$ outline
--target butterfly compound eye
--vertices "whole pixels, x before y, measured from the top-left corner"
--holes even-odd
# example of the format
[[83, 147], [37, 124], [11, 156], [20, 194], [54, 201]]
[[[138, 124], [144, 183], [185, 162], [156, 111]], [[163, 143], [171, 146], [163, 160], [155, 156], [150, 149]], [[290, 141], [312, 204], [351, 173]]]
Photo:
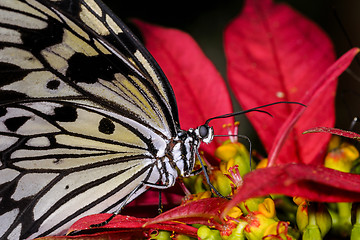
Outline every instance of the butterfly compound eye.
[[207, 136], [209, 132], [209, 127], [207, 125], [203, 125], [199, 127], [199, 136], [202, 138], [208, 137]]
[[206, 124], [199, 126], [195, 131], [197, 135], [201, 140], [202, 142], [206, 143], [210, 143], [212, 140], [214, 136], [214, 133], [213, 128]]

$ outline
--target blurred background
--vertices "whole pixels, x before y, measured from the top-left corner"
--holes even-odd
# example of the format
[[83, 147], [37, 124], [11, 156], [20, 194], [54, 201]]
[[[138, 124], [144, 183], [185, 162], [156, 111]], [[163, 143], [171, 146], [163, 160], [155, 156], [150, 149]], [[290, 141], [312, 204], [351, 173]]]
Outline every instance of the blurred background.
[[[243, 5], [243, 0], [217, 0], [197, 1], [193, 0], [171, 1], [134, 1], [130, 0], [124, 1], [102, 0], [125, 22], [132, 18], [138, 18], [148, 22], [167, 27], [177, 28], [190, 34], [197, 42], [205, 53], [212, 61], [226, 81], [226, 63], [223, 48], [223, 32], [228, 23], [239, 14]], [[284, 1], [275, 1], [286, 3], [296, 10], [315, 22], [329, 35], [333, 42], [337, 55], [340, 56], [352, 47], [356, 46], [360, 47], [360, 0], [286, 0]], [[351, 66], [349, 70], [342, 74], [339, 80], [336, 102], [336, 127], [344, 129], [348, 129], [354, 117], [360, 116], [360, 59], [356, 59]], [[261, 151], [262, 147], [254, 131], [244, 115], [237, 118], [241, 123], [239, 133], [250, 137], [255, 148]], [[360, 133], [360, 123], [355, 127], [354, 131]], [[239, 110], [240, 106], [234, 101], [235, 110]]]

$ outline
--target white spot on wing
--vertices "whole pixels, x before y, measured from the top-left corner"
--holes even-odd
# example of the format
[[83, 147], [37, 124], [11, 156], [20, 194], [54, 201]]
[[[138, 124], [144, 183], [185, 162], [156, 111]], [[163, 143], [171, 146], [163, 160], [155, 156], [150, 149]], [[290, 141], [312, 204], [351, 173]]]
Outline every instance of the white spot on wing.
[[27, 146], [40, 147], [45, 147], [50, 146], [50, 142], [48, 138], [46, 137], [38, 137], [30, 139], [29, 139], [26, 144]]
[[1, 176], [0, 180], [0, 184], [1, 184], [12, 181], [14, 179], [19, 175], [19, 172], [15, 170], [7, 168], [3, 169], [1, 169], [0, 172], [0, 176]]
[[123, 32], [122, 30], [109, 15], [106, 15], [106, 21], [109, 26], [114, 32], [116, 34], [118, 34]]
[[8, 24], [25, 28], [32, 29], [43, 29], [47, 27], [47, 25], [46, 21], [40, 20], [20, 13], [8, 11], [0, 9], [0, 22], [3, 24]]
[[103, 36], [109, 35], [110, 33], [109, 31], [101, 21], [92, 13], [83, 5], [81, 5], [81, 11], [79, 15], [82, 21], [86, 24], [94, 31], [99, 34]]
[[[24, 77], [22, 81], [17, 81], [3, 87], [0, 89], [7, 90], [11, 90], [23, 93], [31, 97], [39, 98], [42, 97], [54, 97], [56, 94], [56, 97], [69, 96], [78, 96], [79, 94], [78, 92], [51, 73], [46, 71], [40, 71], [36, 72], [29, 73], [26, 77]], [[54, 80], [59, 81], [58, 89], [54, 90], [47, 88], [47, 82]]]
[[32, 103], [25, 103], [22, 105], [32, 108], [41, 112], [47, 115], [53, 115], [55, 114], [54, 109], [58, 107], [62, 107], [63, 105], [55, 103], [49, 102], [36, 102]]
[[30, 52], [16, 48], [11, 47], [7, 47], [0, 50], [0, 62], [3, 62], [13, 64], [19, 66], [20, 68], [27, 69], [36, 69], [43, 68], [43, 66]]
[[3, 42], [7, 42], [20, 44], [22, 43], [21, 34], [17, 31], [14, 30], [1, 27], [0, 28], [0, 40]]
[[36, 194], [58, 175], [59, 174], [51, 173], [30, 173], [25, 175], [20, 179], [18, 183], [15, 191], [11, 197], [13, 200], [18, 201], [24, 198], [32, 196]]
[[98, 53], [92, 46], [88, 44], [77, 36], [71, 32], [67, 30], [64, 30], [63, 41], [61, 44], [66, 45], [71, 49], [75, 51], [76, 52], [82, 53], [88, 56], [94, 56], [98, 55]]
[[102, 15], [102, 11], [98, 4], [93, 0], [87, 0], [86, 3], [90, 6], [91, 10], [93, 10], [100, 18]]
[[[19, 212], [19, 209], [14, 209], [1, 215], [0, 216], [0, 223], [1, 221], [0, 228], [0, 237], [6, 232], [13, 222], [17, 216]], [[19, 237], [17, 238], [7, 238], [10, 239], [19, 239]]]
[[[3, 151], [18, 141], [18, 138], [17, 137], [5, 136], [1, 136], [0, 143], [0, 151]], [[0, 164], [1, 166], [1, 162]]]
[[[24, 12], [28, 13], [26, 14], [31, 14], [38, 17], [42, 18], [46, 20], [47, 18], [46, 16], [35, 9], [31, 7], [30, 7], [26, 4], [17, 0], [1, 0], [1, 1], [0, 5], [3, 6], [16, 10]], [[27, 2], [32, 3], [30, 4], [39, 6], [41, 4], [34, 4], [34, 1], [30, 0], [27, 0]]]
[[8, 239], [15, 239], [13, 240], [17, 239], [20, 239], [21, 230], [22, 226], [22, 224], [20, 224], [9, 234]]

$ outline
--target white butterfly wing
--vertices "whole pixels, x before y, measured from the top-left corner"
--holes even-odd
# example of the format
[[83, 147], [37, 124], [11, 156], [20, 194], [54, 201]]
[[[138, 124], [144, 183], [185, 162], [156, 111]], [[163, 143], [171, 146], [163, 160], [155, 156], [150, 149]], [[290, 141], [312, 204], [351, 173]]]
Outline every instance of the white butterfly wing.
[[[156, 63], [119, 20], [99, 1], [71, 1], [1, 0], [0, 5], [0, 147], [1, 154], [0, 180], [0, 237], [12, 239], [21, 239], [63, 232], [75, 220], [85, 215], [114, 209], [134, 189], [143, 182], [155, 183], [164, 178], [166, 163], [161, 163], [164, 170], [159, 170], [157, 161], [166, 151], [168, 141], [175, 136], [179, 128], [175, 100], [170, 86]], [[137, 196], [146, 189], [141, 188], [133, 197]]]

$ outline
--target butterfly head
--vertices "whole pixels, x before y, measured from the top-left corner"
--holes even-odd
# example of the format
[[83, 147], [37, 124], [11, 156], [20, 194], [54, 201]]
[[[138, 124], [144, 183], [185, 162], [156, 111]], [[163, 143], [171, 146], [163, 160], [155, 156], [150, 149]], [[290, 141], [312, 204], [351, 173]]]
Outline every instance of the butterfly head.
[[213, 128], [206, 124], [200, 126], [195, 129], [195, 133], [201, 141], [208, 144], [209, 143], [213, 140], [214, 136], [214, 132]]

